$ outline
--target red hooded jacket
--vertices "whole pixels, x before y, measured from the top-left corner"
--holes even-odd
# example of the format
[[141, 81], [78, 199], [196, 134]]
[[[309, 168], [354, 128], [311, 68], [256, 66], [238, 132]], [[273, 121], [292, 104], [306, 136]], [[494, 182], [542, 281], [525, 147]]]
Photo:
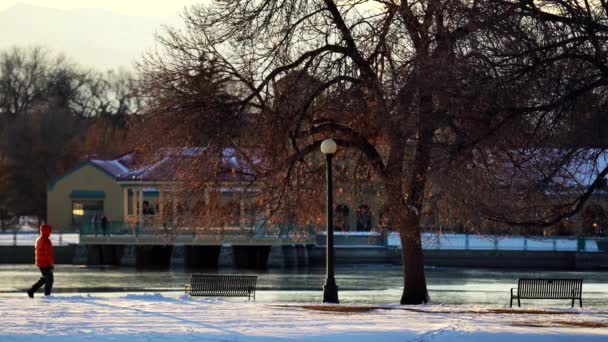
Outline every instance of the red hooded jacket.
[[49, 238], [52, 230], [51, 226], [45, 224], [40, 226], [40, 236], [37, 238], [35, 246], [35, 265], [41, 268], [52, 267], [54, 264], [53, 247], [51, 242]]

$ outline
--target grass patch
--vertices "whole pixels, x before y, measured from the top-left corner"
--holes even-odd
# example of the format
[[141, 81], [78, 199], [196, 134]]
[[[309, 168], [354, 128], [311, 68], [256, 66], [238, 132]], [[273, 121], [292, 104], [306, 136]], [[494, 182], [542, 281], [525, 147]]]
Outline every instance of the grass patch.
[[531, 327], [565, 327], [588, 328], [608, 328], [608, 323], [602, 322], [595, 322], [573, 321], [529, 321], [525, 322], [514, 322], [510, 323], [514, 326]]
[[568, 315], [579, 314], [579, 312], [574, 311], [570, 312], [566, 311], [558, 311], [536, 310], [529, 310], [507, 309], [491, 309], [469, 310], [429, 310], [410, 308], [388, 308], [393, 309], [409, 311], [423, 313], [427, 313], [434, 314], [432, 313], [449, 314], [522, 314], [545, 315]]
[[540, 310], [527, 310], [504, 308], [472, 310], [429, 310], [420, 308], [402, 307], [365, 306], [359, 305], [340, 305], [324, 304], [322, 305], [274, 305], [274, 307], [287, 308], [297, 308], [317, 311], [343, 313], [364, 313], [371, 312], [375, 310], [399, 310], [419, 313], [434, 314], [516, 314], [520, 315], [524, 314], [535, 315], [577, 315], [580, 313], [576, 311], [562, 311]]
[[276, 307], [292, 308], [294, 307], [309, 310], [338, 313], [365, 313], [370, 312], [377, 309], [384, 309], [380, 307], [364, 306], [358, 306], [336, 305], [306, 305], [296, 306], [284, 305], [280, 305]]
[[536, 310], [529, 310], [523, 309], [525, 310], [515, 309], [489, 309], [485, 312], [499, 314], [523, 314], [546, 315], [566, 315], [579, 314], [579, 312], [574, 311], [570, 312], [564, 311], [558, 311]]

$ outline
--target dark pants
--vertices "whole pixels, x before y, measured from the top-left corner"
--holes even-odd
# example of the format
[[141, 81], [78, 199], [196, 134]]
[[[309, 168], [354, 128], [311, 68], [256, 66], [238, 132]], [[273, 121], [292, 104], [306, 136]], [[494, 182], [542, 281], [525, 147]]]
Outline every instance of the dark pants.
[[53, 266], [45, 268], [40, 268], [42, 276], [32, 287], [29, 292], [34, 293], [44, 285], [44, 293], [46, 296], [50, 295], [53, 285], [54, 280], [53, 271]]

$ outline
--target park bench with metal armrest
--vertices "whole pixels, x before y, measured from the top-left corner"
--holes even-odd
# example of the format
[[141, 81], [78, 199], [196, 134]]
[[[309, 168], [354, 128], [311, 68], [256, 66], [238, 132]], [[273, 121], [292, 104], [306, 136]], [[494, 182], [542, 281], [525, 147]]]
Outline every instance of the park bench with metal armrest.
[[257, 276], [243, 275], [221, 275], [199, 274], [193, 274], [191, 278], [190, 283], [185, 285], [185, 293], [189, 294], [192, 296], [211, 296], [230, 297], [241, 296], [255, 299]]
[[582, 307], [582, 279], [533, 279], [521, 278], [518, 282], [518, 288], [511, 288], [511, 294], [510, 307], [512, 307], [513, 301], [516, 298], [518, 302], [518, 306], [521, 306], [520, 299], [572, 299], [572, 308], [576, 299], [579, 300], [580, 307]]

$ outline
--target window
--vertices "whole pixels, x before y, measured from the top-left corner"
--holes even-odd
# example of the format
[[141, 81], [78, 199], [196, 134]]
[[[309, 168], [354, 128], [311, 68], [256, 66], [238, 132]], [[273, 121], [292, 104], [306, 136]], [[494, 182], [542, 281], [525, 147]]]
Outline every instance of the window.
[[365, 205], [362, 205], [357, 208], [357, 231], [370, 231], [371, 229], [371, 214], [369, 206]]
[[144, 200], [143, 203], [142, 213], [147, 216], [150, 215], [155, 215], [155, 213], [156, 213], [154, 204], [151, 204], [150, 201], [146, 200]]
[[72, 224], [76, 225], [80, 225], [86, 222], [91, 222], [92, 218], [97, 214], [101, 215], [104, 210], [104, 200], [72, 200]]

